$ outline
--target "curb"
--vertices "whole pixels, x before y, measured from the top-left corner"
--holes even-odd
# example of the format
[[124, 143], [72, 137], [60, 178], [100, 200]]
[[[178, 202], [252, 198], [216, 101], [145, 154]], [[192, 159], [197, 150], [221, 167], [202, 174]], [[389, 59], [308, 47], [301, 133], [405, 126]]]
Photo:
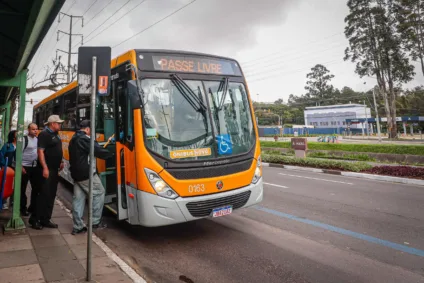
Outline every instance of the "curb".
[[351, 177], [381, 181], [398, 183], [415, 185], [424, 186], [424, 180], [413, 179], [397, 177], [388, 176], [362, 173], [350, 172], [341, 171], [325, 169], [320, 169], [307, 167], [303, 167], [287, 165], [268, 163], [263, 162], [261, 166], [268, 167], [279, 168], [283, 168], [288, 170], [309, 171], [307, 172], [321, 173]]
[[[120, 268], [133, 282], [140, 283], [148, 283], [140, 275], [123, 260], [106, 245], [100, 238], [96, 236], [94, 232], [93, 231], [92, 238], [93, 242], [97, 244], [106, 254], [109, 258], [115, 262]], [[66, 213], [71, 219], [72, 217], [71, 211], [63, 204], [64, 203], [57, 198], [56, 197], [56, 202]]]

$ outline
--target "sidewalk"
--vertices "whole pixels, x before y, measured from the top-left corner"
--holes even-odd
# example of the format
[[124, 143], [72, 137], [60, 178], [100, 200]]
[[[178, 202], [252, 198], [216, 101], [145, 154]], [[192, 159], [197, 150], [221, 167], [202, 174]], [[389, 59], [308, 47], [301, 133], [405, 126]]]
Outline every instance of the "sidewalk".
[[[35, 230], [29, 227], [28, 222], [28, 217], [23, 218], [27, 228], [26, 234], [18, 235], [0, 234], [0, 282], [5, 283], [20, 283], [29, 282], [33, 283], [46, 282], [61, 282], [65, 283], [78, 282], [85, 282], [86, 274], [86, 260], [87, 234], [78, 235], [74, 236], [69, 233], [72, 231], [72, 220], [64, 210], [57, 204], [55, 204], [52, 221], [59, 225], [59, 229], [51, 229]], [[102, 249], [95, 243], [93, 243], [92, 278], [92, 282], [117, 283], [133, 282], [119, 267], [114, 261], [110, 259]], [[6, 224], [11, 215], [11, 211], [5, 210], [0, 212], [0, 225]]]

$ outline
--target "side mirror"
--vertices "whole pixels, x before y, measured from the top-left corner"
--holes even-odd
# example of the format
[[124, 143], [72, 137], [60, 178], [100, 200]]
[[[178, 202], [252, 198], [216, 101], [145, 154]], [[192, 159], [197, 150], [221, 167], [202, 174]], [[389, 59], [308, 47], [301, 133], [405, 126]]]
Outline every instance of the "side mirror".
[[127, 85], [128, 89], [128, 97], [130, 102], [131, 108], [132, 109], [137, 109], [142, 107], [141, 99], [139, 94], [136, 80], [130, 80]]

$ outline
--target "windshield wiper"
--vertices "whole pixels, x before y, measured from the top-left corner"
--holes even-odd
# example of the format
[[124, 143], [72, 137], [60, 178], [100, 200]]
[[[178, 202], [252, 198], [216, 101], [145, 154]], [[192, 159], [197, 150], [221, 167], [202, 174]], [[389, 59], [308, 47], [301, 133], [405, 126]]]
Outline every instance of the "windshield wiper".
[[178, 75], [174, 74], [171, 75], [171, 76], [174, 83], [177, 88], [194, 109], [199, 112], [201, 111], [205, 111], [207, 109], [205, 105], [187, 84]]
[[228, 89], [228, 79], [226, 76], [221, 82], [219, 87], [217, 93], [221, 90], [223, 91], [222, 98], [220, 104], [218, 108], [219, 111], [223, 109], [222, 108], [224, 104], [226, 98], [226, 94]]

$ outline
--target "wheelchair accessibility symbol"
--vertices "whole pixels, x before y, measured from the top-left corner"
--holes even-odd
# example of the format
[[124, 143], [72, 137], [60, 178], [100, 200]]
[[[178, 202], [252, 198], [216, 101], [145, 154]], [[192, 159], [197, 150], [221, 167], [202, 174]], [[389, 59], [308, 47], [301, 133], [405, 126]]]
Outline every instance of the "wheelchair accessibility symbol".
[[227, 135], [219, 135], [215, 138], [217, 138], [218, 146], [218, 153], [219, 155], [223, 155], [232, 154], [232, 144], [230, 139], [230, 135], [226, 134]]

